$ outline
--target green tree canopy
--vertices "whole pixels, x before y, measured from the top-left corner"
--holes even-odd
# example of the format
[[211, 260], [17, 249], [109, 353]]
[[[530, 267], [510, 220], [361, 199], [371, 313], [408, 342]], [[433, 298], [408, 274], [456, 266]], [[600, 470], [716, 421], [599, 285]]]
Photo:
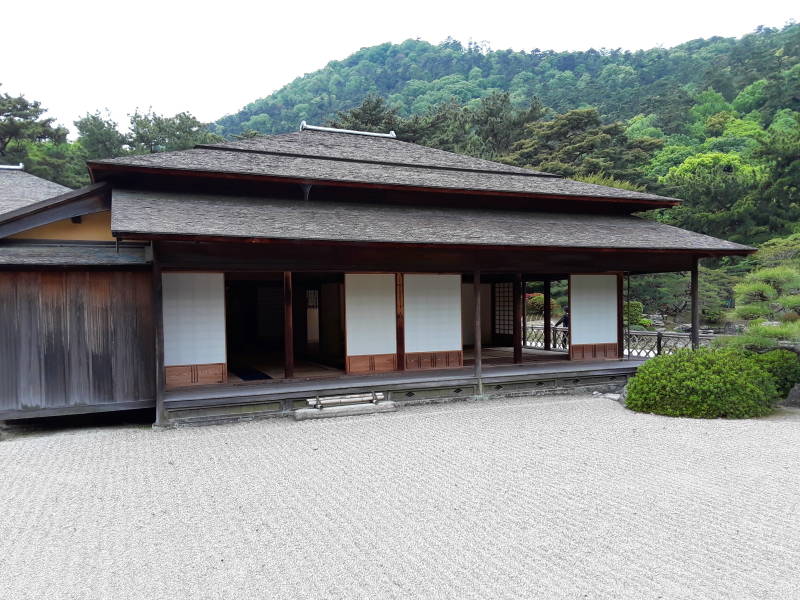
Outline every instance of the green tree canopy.
[[61, 143], [66, 141], [67, 132], [65, 128], [57, 126], [53, 118], [43, 117], [46, 110], [41, 106], [40, 102], [28, 100], [22, 96], [12, 96], [6, 93], [0, 93], [0, 160], [7, 163], [18, 162], [25, 158], [25, 142], [50, 142]]
[[567, 176], [603, 174], [609, 177], [636, 182], [640, 177], [639, 168], [647, 162], [662, 144], [660, 139], [645, 137], [630, 139], [626, 134], [624, 124], [617, 122], [604, 125], [596, 108], [573, 110], [555, 117], [551, 120], [534, 122], [526, 126], [526, 136], [514, 145], [512, 153], [505, 158], [508, 162], [522, 166], [528, 166], [544, 171]]

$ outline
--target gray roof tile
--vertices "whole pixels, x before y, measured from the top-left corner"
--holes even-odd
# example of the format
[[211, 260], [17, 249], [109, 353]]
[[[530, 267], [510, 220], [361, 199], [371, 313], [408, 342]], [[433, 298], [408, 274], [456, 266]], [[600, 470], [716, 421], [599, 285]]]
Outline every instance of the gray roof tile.
[[53, 243], [19, 242], [15, 240], [0, 241], [0, 265], [53, 266], [120, 266], [143, 265], [147, 264], [144, 247], [123, 244], [117, 249], [114, 244], [104, 243], [89, 244], [85, 243]]
[[43, 179], [20, 170], [0, 169], [0, 215], [65, 193], [71, 191], [68, 187]]
[[528, 170], [415, 145], [393, 139], [305, 130], [301, 132], [179, 151], [121, 157], [91, 162], [90, 166], [119, 166], [261, 176], [308, 182], [329, 182], [469, 191], [496, 194], [510, 193], [535, 197], [541, 195], [654, 202], [680, 202], [674, 199], [651, 194], [574, 181]]
[[629, 215], [570, 214], [482, 209], [463, 209], [336, 202], [152, 192], [148, 191], [114, 190], [112, 198], [112, 230], [120, 234], [133, 233], [283, 239], [517, 246], [537, 247], [650, 249], [745, 252], [751, 249], [745, 246]]

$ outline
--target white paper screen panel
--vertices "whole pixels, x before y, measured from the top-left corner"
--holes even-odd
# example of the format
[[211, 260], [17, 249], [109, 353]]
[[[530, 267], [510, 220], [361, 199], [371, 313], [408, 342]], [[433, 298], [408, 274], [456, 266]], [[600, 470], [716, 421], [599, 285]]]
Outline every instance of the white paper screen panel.
[[404, 279], [404, 292], [405, 351], [410, 353], [417, 352], [451, 351], [462, 349], [461, 296], [461, 275], [439, 274], [405, 274]]
[[222, 363], [226, 363], [225, 304], [224, 277], [223, 273], [162, 273], [162, 280], [164, 335], [164, 366]]
[[347, 356], [353, 356], [396, 353], [396, 329], [395, 276], [391, 274], [345, 274], [345, 310], [347, 341]]
[[571, 344], [577, 344], [617, 343], [618, 328], [617, 281], [617, 275], [571, 275], [570, 280], [570, 320]]

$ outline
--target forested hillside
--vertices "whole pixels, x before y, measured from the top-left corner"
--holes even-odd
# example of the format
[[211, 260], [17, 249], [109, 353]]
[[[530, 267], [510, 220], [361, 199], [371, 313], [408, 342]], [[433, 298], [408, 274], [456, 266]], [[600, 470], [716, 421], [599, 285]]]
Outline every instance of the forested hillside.
[[[533, 96], [558, 113], [582, 106], [596, 106], [605, 120], [625, 120], [640, 114], [654, 114], [659, 127], [672, 134], [684, 127], [694, 94], [711, 87], [730, 102], [748, 85], [762, 79], [771, 80], [792, 65], [800, 50], [800, 27], [796, 25], [781, 29], [761, 29], [740, 39], [718, 37], [691, 41], [669, 49], [657, 48], [633, 52], [593, 49], [577, 52], [489, 50], [474, 44], [466, 46], [452, 39], [438, 45], [412, 39], [400, 44], [385, 44], [360, 50], [344, 60], [330, 62], [325, 68], [297, 79], [280, 90], [217, 122], [218, 133], [228, 136], [252, 130], [268, 134], [295, 130], [302, 119], [318, 124], [332, 117], [336, 112], [357, 106], [369, 94], [381, 95], [401, 115], [421, 114], [453, 98], [463, 104], [489, 95], [494, 91], [508, 91], [515, 107], [527, 105]], [[798, 107], [799, 97], [788, 98], [782, 89], [769, 89], [767, 110]], [[775, 80], [772, 88], [780, 88], [783, 82]], [[797, 72], [786, 77], [799, 77]]]

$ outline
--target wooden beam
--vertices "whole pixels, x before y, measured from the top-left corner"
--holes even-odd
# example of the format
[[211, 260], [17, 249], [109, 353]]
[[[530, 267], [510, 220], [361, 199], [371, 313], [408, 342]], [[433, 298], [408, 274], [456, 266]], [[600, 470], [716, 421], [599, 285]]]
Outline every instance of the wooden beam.
[[699, 348], [700, 309], [699, 300], [699, 259], [695, 257], [691, 271], [690, 293], [691, 301], [691, 346], [693, 350]]
[[[171, 242], [163, 241], [161, 259], [163, 268], [226, 271], [293, 272], [409, 272], [454, 273], [480, 269], [485, 282], [492, 274], [499, 281], [516, 272], [521, 272], [530, 280], [557, 279], [569, 273], [614, 272], [677, 272], [690, 270], [695, 255], [614, 254], [574, 253], [539, 253], [523, 248], [477, 248], [470, 250], [444, 247], [430, 248], [366, 244], [358, 245], [331, 243], [270, 242], [260, 244]], [[527, 271], [534, 263], [540, 271]]]
[[155, 427], [164, 426], [168, 423], [164, 406], [165, 373], [164, 364], [164, 334], [163, 311], [162, 272], [158, 254], [158, 244], [153, 241], [152, 252], [152, 274], [154, 339], [155, 347], [155, 402], [156, 406]]
[[474, 313], [474, 376], [478, 379], [479, 387], [479, 394], [482, 393], [481, 385], [482, 367], [482, 338], [481, 315], [481, 275], [480, 271], [476, 270], [473, 275]]
[[404, 318], [404, 273], [395, 273], [396, 289], [396, 343], [397, 361], [396, 359], [397, 370], [401, 371], [405, 370], [405, 341]]
[[522, 363], [522, 328], [523, 308], [522, 273], [516, 273], [514, 277], [513, 286], [513, 361], [516, 365]]
[[544, 350], [549, 351], [552, 347], [552, 322], [551, 299], [551, 281], [548, 279], [543, 282], [544, 286], [543, 295], [543, 309], [544, 327], [543, 331], [544, 337]]
[[527, 342], [527, 281], [523, 274], [522, 283], [522, 343], [523, 349]]
[[284, 308], [284, 379], [290, 379], [294, 377], [294, 356], [293, 307], [292, 272], [286, 270], [283, 274]]

